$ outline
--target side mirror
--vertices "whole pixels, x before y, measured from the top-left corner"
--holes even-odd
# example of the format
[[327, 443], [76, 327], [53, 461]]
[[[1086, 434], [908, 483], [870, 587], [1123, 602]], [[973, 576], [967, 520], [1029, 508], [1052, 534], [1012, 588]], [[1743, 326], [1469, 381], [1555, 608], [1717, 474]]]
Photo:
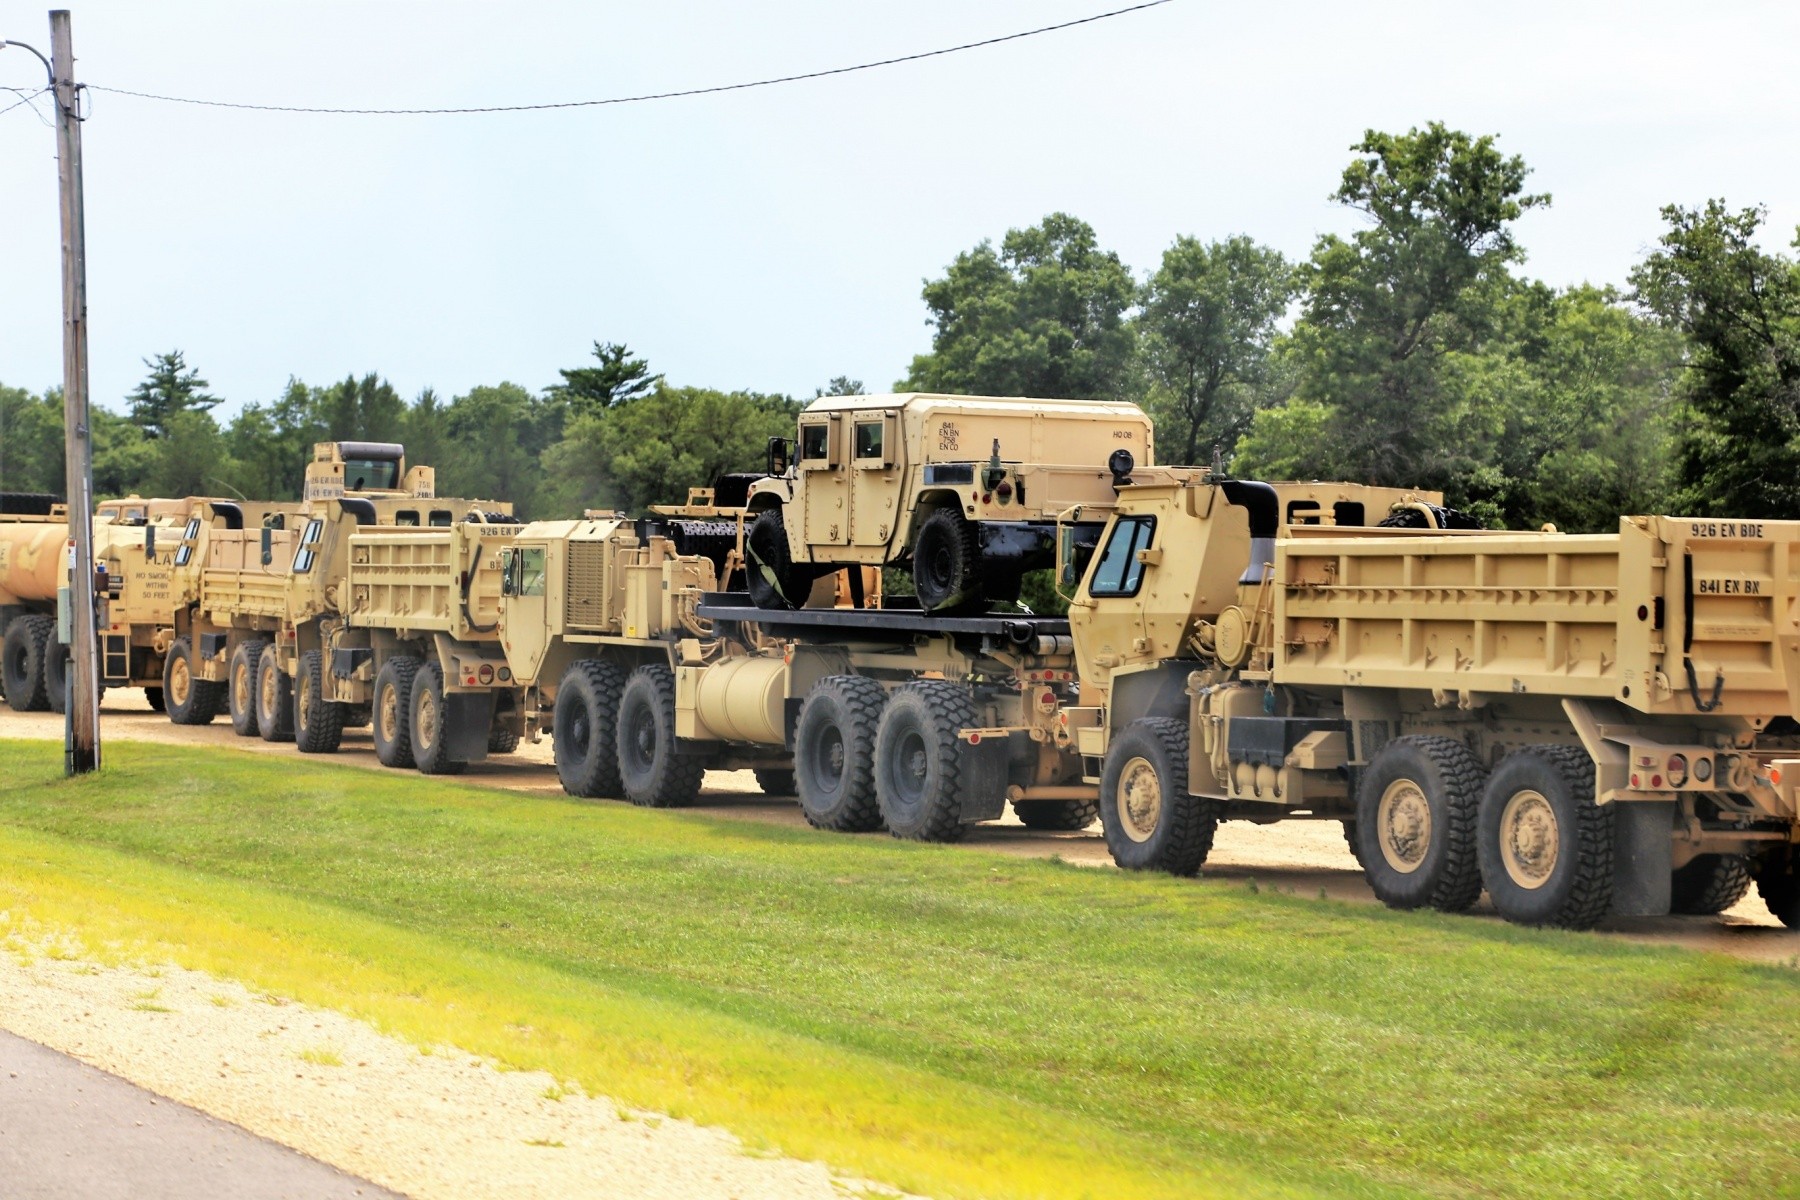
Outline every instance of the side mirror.
[[506, 548], [500, 551], [501, 595], [510, 597], [517, 594], [516, 589], [515, 571], [516, 557], [513, 548]]
[[150, 525], [146, 527], [145, 552], [146, 561], [153, 561], [156, 554], [156, 525]]
[[266, 567], [272, 563], [272, 532], [269, 528], [265, 527], [260, 530], [260, 556], [261, 564]]
[[767, 444], [766, 473], [772, 476], [786, 475], [791, 463], [791, 448], [793, 444], [791, 440], [778, 436], [771, 436]]

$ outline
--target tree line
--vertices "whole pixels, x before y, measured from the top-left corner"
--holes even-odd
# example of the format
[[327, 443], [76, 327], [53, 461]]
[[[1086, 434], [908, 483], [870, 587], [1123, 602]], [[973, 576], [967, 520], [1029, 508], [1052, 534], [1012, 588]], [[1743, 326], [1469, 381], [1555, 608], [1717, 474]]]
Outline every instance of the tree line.
[[[922, 289], [932, 338], [895, 390], [1137, 400], [1156, 417], [1159, 462], [1218, 463], [1239, 476], [1340, 479], [1437, 489], [1490, 525], [1607, 530], [1621, 513], [1800, 517], [1800, 262], [1764, 248], [1763, 209], [1668, 206], [1659, 245], [1631, 268], [1625, 290], [1584, 284], [1559, 288], [1526, 277], [1515, 223], [1552, 199], [1527, 190], [1528, 166], [1495, 141], [1432, 124], [1400, 134], [1367, 132], [1332, 196], [1363, 223], [1352, 236], [1322, 235], [1302, 262], [1242, 235], [1211, 241], [1180, 235], [1141, 279], [1079, 218], [1059, 212], [960, 254]], [[769, 435], [790, 434], [801, 398], [670, 384], [620, 343], [597, 342], [592, 357], [540, 391], [504, 382], [444, 400], [427, 388], [408, 402], [378, 373], [318, 386], [294, 379], [274, 402], [249, 404], [221, 425], [206, 381], [178, 350], [154, 356], [122, 412], [94, 409], [96, 493], [294, 495], [311, 442], [330, 438], [405, 442], [411, 461], [436, 465], [442, 494], [512, 500], [527, 517], [676, 501], [723, 471], [756, 469]], [[0, 386], [0, 489], [62, 491], [60, 395]], [[860, 393], [860, 382], [838, 377], [815, 394]]]

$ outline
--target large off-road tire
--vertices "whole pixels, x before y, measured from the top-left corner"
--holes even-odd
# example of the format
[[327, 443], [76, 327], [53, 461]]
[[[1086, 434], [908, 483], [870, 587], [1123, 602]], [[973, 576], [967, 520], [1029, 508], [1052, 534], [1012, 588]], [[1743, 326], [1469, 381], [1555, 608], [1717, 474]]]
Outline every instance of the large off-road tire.
[[55, 622], [53, 618], [40, 614], [26, 614], [14, 618], [7, 628], [0, 644], [0, 675], [8, 705], [16, 712], [45, 711], [48, 707], [45, 661], [51, 648], [57, 645], [54, 640]]
[[1411, 735], [1389, 741], [1376, 755], [1359, 782], [1356, 823], [1359, 858], [1372, 891], [1385, 905], [1402, 909], [1427, 907], [1447, 912], [1466, 911], [1480, 896], [1482, 885], [1476, 842], [1476, 824], [1486, 773], [1465, 743], [1439, 735]]
[[293, 740], [293, 688], [291, 679], [279, 664], [277, 650], [273, 644], [266, 644], [260, 656], [256, 673], [256, 715], [259, 736], [269, 743]]
[[520, 733], [497, 719], [490, 728], [487, 748], [490, 755], [510, 754], [516, 751], [521, 739]]
[[791, 769], [783, 768], [753, 768], [752, 772], [760, 790], [768, 797], [795, 797], [797, 784], [795, 772]]
[[807, 565], [793, 563], [781, 508], [772, 508], [757, 515], [745, 538], [747, 587], [753, 602], [759, 608], [780, 610], [800, 608], [805, 604], [818, 573]]
[[241, 737], [257, 736], [259, 729], [257, 712], [258, 675], [264, 651], [270, 643], [263, 639], [249, 639], [238, 643], [229, 656], [227, 674], [227, 705], [234, 732]]
[[1752, 884], [1751, 862], [1746, 856], [1726, 854], [1701, 854], [1671, 874], [1671, 913], [1692, 915], [1717, 915], [1739, 902], [1748, 892]]
[[151, 710], [157, 712], [166, 712], [166, 707], [164, 690], [159, 686], [145, 686], [143, 689], [146, 702]]
[[947, 613], [980, 609], [986, 604], [982, 586], [980, 543], [977, 528], [954, 508], [940, 508], [925, 518], [915, 536], [912, 549], [912, 572], [915, 589], [921, 609], [931, 613]]
[[46, 648], [44, 659], [44, 680], [47, 703], [50, 711], [59, 714], [65, 712], [69, 685], [74, 671], [70, 647], [57, 642], [53, 636]]
[[396, 655], [388, 659], [377, 674], [374, 690], [371, 719], [374, 746], [378, 761], [384, 766], [392, 768], [411, 768], [415, 766], [410, 729], [412, 688], [421, 661], [410, 656]]
[[1800, 929], [1800, 857], [1790, 848], [1783, 847], [1767, 854], [1758, 866], [1755, 881], [1759, 895], [1772, 914], [1790, 929]]
[[1100, 793], [1100, 815], [1110, 854], [1118, 867], [1135, 870], [1158, 870], [1185, 877], [1197, 874], [1210, 852], [1219, 820], [1214, 802], [1188, 793], [1189, 732], [1187, 722], [1168, 718], [1142, 718], [1131, 723], [1109, 746], [1103, 766]]
[[555, 703], [553, 719], [553, 750], [559, 778], [567, 794], [589, 798], [619, 798], [624, 794], [619, 772], [616, 730], [619, 700], [625, 681], [624, 672], [613, 663], [590, 659], [572, 663], [562, 677]]
[[1095, 799], [1074, 799], [1070, 800], [1021, 800], [1013, 802], [1014, 813], [1025, 827], [1047, 831], [1079, 831], [1091, 825], [1099, 816], [1099, 802]]
[[1360, 866], [1362, 865], [1361, 850], [1356, 820], [1348, 819], [1342, 822], [1342, 830], [1345, 841], [1350, 852]]
[[345, 717], [346, 705], [325, 698], [326, 680], [322, 650], [309, 650], [302, 653], [296, 685], [295, 712], [295, 746], [301, 753], [335, 753], [340, 746]]
[[795, 726], [795, 793], [807, 822], [818, 828], [842, 832], [869, 832], [882, 828], [882, 814], [876, 791], [874, 767], [878, 729], [888, 693], [872, 679], [848, 675], [827, 677], [815, 684], [806, 697]]
[[193, 658], [189, 637], [183, 636], [175, 639], [167, 652], [164, 669], [164, 689], [167, 715], [173, 724], [191, 726], [209, 724], [219, 712], [225, 700], [225, 684], [201, 679], [193, 672]]
[[679, 754], [675, 733], [675, 683], [673, 673], [665, 664], [646, 664], [631, 672], [620, 695], [616, 729], [619, 771], [625, 797], [634, 804], [649, 807], [671, 807], [691, 804], [698, 795], [705, 764], [701, 757]]
[[1610, 910], [1614, 885], [1614, 809], [1596, 803], [1596, 771], [1592, 760], [1583, 748], [1560, 745], [1537, 745], [1515, 751], [1502, 760], [1487, 783], [1479, 812], [1478, 845], [1483, 880], [1497, 911], [1509, 921], [1524, 925], [1587, 929], [1599, 922]]
[[442, 668], [437, 661], [425, 661], [413, 680], [409, 710], [409, 733], [415, 765], [420, 772], [429, 775], [455, 775], [465, 772], [468, 763], [450, 758], [450, 710], [445, 698]]
[[961, 840], [969, 827], [961, 820], [971, 777], [964, 759], [970, 748], [958, 735], [975, 724], [976, 713], [966, 687], [946, 681], [926, 680], [905, 684], [890, 695], [880, 717], [874, 755], [875, 789], [883, 820], [893, 837], [917, 841], [952, 842]]

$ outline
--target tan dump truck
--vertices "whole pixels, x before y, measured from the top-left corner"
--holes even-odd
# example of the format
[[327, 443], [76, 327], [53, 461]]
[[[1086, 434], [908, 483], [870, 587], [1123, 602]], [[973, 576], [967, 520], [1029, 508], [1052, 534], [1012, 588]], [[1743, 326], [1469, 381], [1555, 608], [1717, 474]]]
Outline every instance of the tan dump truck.
[[984, 616], [928, 617], [916, 610], [822, 607], [782, 613], [757, 608], [742, 594], [715, 593], [716, 568], [705, 556], [680, 555], [655, 524], [614, 519], [533, 523], [521, 529], [505, 557], [502, 647], [524, 694], [529, 726], [551, 731], [559, 777], [571, 795], [623, 797], [642, 805], [671, 806], [692, 800], [706, 767], [751, 768], [766, 792], [797, 795], [806, 818], [818, 827], [849, 831], [886, 828], [908, 839], [953, 840], [972, 822], [999, 817], [1009, 798], [1028, 824], [1079, 829], [1093, 817], [1093, 788], [1081, 784], [1079, 759], [1050, 744], [1050, 721], [1075, 688], [1067, 622], [1054, 618]]
[[1056, 515], [1078, 504], [1110, 502], [1114, 482], [1154, 463], [1151, 420], [1136, 405], [1108, 402], [906, 394], [821, 398], [799, 414], [796, 440], [772, 442], [768, 475], [749, 487], [747, 552], [750, 594], [760, 608], [802, 608], [816, 579], [849, 566], [910, 565], [919, 607], [926, 612], [981, 612], [993, 601], [1016, 600], [1024, 572], [1053, 564]]
[[1773, 913], [1800, 926], [1800, 893], [1794, 877], [1800, 750], [1800, 523], [1624, 517], [1616, 534], [1507, 533], [1436, 528], [1433, 505], [1404, 504], [1412, 528], [1357, 529], [1283, 522], [1281, 490], [1193, 477], [1124, 488], [1070, 612], [1085, 695], [1062, 715], [1099, 794], [1107, 842], [1120, 865], [1193, 873], [1205, 858], [1218, 820], [1341, 819], [1377, 896], [1393, 906], [1465, 910], [1485, 890], [1502, 916], [1524, 924], [1587, 927], [1609, 915], [1723, 911], [1755, 881]]

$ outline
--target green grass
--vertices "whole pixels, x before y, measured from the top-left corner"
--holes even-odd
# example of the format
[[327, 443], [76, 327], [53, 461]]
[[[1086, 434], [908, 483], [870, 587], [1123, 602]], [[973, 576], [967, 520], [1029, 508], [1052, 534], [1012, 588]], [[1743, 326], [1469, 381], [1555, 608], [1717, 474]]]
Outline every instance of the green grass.
[[1693, 953], [1199, 883], [598, 804], [534, 799], [390, 773], [229, 753], [115, 743], [102, 776], [66, 782], [54, 743], [0, 742], [0, 906], [12, 931], [76, 935], [88, 946], [215, 970], [262, 990], [357, 1013], [422, 1045], [456, 1045], [635, 1106], [722, 1124], [759, 1146], [819, 1159], [909, 1189], [945, 1196], [1800, 1196], [1800, 973]]

